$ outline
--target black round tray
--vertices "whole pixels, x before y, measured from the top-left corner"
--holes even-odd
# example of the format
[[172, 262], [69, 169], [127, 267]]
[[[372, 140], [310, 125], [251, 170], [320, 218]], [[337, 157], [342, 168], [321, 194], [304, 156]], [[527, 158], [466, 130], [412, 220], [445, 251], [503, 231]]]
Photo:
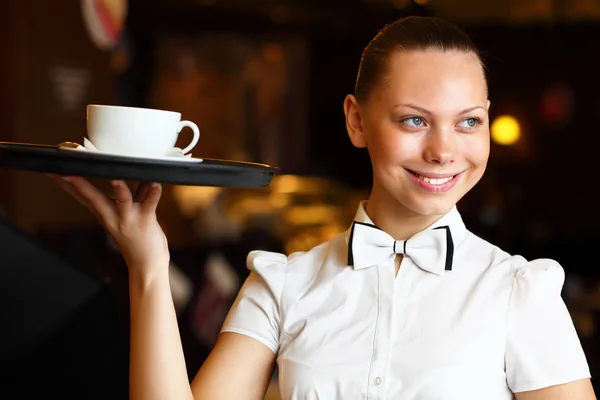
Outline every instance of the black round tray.
[[58, 146], [0, 142], [0, 167], [70, 176], [79, 176], [93, 178], [119, 179], [196, 186], [209, 186], [239, 188], [255, 188], [268, 186], [278, 168], [262, 164], [212, 159], [205, 159], [198, 163], [182, 162], [166, 160], [156, 160], [106, 155], [95, 153], [58, 150]]

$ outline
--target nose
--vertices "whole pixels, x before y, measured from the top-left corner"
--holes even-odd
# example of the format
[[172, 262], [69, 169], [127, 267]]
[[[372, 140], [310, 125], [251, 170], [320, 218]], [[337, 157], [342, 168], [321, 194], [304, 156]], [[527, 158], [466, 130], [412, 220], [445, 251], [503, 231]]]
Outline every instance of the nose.
[[427, 134], [424, 149], [424, 157], [427, 162], [442, 165], [450, 164], [454, 161], [455, 153], [454, 135], [451, 131], [447, 131], [443, 129], [438, 129], [434, 130], [430, 130]]

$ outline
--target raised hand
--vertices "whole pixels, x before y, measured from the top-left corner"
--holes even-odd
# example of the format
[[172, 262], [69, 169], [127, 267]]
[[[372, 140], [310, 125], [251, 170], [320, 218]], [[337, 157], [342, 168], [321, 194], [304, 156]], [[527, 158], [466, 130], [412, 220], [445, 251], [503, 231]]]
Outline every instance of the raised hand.
[[118, 246], [129, 268], [144, 273], [153, 268], [167, 268], [170, 256], [167, 241], [163, 231], [157, 220], [156, 211], [162, 192], [162, 185], [155, 183], [141, 183], [134, 195], [124, 181], [110, 181], [114, 191], [114, 199], [112, 199], [84, 178], [78, 177], [64, 177], [53, 175], [49, 175], [54, 182], [87, 208], [92, 211]]

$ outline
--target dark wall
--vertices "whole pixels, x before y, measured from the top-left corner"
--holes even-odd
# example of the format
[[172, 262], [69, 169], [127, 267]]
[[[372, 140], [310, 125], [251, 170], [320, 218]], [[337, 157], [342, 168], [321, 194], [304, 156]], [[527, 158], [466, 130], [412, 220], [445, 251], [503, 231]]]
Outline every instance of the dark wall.
[[[110, 71], [110, 54], [94, 47], [85, 29], [79, 1], [62, 2], [58, 8], [54, 2], [27, 0], [8, 0], [3, 2], [3, 9], [10, 11], [0, 13], [0, 44], [3, 51], [7, 51], [0, 60], [0, 84], [2, 109], [0, 113], [0, 140], [48, 144], [57, 144], [64, 141], [81, 141], [85, 134], [85, 104], [90, 103], [109, 103], [113, 101], [113, 77]], [[1, 170], [0, 174], [3, 184], [0, 196], [0, 202], [5, 204], [12, 219], [25, 228], [48, 224], [78, 223], [83, 224], [91, 222], [92, 217], [71, 199], [50, 185], [44, 175], [21, 172], [8, 172]], [[89, 75], [89, 83], [85, 87], [81, 102], [74, 109], [64, 109], [57, 98], [51, 75], [58, 71], [73, 71]], [[48, 203], [48, 207], [39, 207], [38, 201], [41, 197]]]

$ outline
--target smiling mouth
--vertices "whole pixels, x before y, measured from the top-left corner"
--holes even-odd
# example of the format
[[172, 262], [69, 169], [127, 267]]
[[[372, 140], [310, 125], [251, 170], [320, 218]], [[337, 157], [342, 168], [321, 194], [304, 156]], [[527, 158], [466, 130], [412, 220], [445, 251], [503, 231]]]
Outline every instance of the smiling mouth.
[[416, 172], [409, 169], [406, 169], [407, 171], [416, 177], [431, 185], [436, 186], [440, 186], [446, 184], [456, 178], [460, 173], [459, 173], [452, 175], [448, 175], [444, 177], [435, 178], [424, 176]]

